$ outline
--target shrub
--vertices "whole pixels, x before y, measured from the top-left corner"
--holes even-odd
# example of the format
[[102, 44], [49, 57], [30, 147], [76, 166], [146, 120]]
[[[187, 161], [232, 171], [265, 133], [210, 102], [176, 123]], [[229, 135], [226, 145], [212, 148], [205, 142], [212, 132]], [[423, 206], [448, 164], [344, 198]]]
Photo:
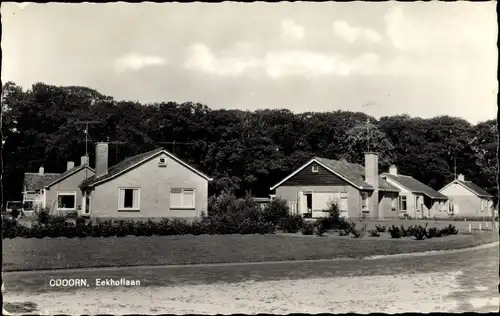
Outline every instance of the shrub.
[[287, 204], [286, 200], [280, 199], [274, 199], [263, 209], [262, 214], [263, 220], [266, 222], [270, 222], [277, 226], [281, 219], [287, 217], [289, 214], [289, 208]]
[[349, 232], [343, 229], [341, 230], [339, 230], [339, 236], [348, 236], [349, 234]]
[[458, 234], [458, 231], [455, 226], [454, 226], [450, 224], [448, 226], [442, 229], [441, 230], [441, 234], [444, 235], [453, 235]]
[[279, 225], [280, 229], [281, 229], [287, 233], [295, 233], [299, 231], [302, 227], [304, 223], [304, 219], [299, 215], [294, 215], [290, 216], [287, 216], [281, 219], [279, 223]]
[[442, 236], [441, 230], [440, 230], [435, 227], [431, 227], [433, 228], [429, 228], [427, 238], [443, 237]]
[[358, 238], [361, 237], [361, 233], [355, 229], [356, 225], [356, 223], [349, 221], [350, 222], [346, 222], [346, 228], [344, 228], [344, 230], [347, 234], [348, 235], [349, 233], [353, 235], [354, 238]]
[[374, 229], [376, 230], [369, 230], [370, 237], [380, 237], [380, 234], [378, 229]]
[[314, 232], [314, 224], [309, 222], [304, 222], [301, 229], [301, 233], [304, 235], [312, 235]]
[[42, 209], [38, 211], [37, 210], [36, 218], [36, 222], [39, 224], [43, 225], [47, 225], [49, 221], [50, 216], [48, 210], [49, 209]]
[[323, 222], [318, 221], [315, 225], [315, 234], [318, 236], [323, 236], [324, 234], [327, 230], [325, 224]]
[[400, 228], [394, 225], [392, 225], [388, 230], [388, 231], [391, 236], [391, 238], [401, 238], [401, 232]]
[[414, 236], [416, 240], [422, 240], [426, 239], [428, 234], [427, 233], [426, 227], [423, 227], [419, 225], [413, 229], [413, 236]]
[[19, 209], [15, 208], [13, 209], [12, 209], [11, 213], [11, 217], [14, 219], [18, 219], [20, 217], [21, 213], [21, 211]]
[[385, 232], [386, 230], [386, 226], [378, 225], [376, 225], [376, 231], [379, 232]]

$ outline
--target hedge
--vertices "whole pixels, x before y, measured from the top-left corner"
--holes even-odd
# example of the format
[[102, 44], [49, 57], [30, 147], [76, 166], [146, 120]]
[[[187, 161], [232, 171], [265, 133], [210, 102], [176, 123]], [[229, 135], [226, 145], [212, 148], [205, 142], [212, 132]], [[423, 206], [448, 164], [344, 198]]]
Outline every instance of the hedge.
[[223, 234], [269, 234], [275, 232], [275, 227], [272, 223], [247, 220], [240, 223], [227, 223], [213, 221], [208, 218], [192, 222], [188, 222], [180, 219], [164, 219], [159, 222], [155, 222], [150, 220], [146, 221], [118, 220], [102, 220], [90, 221], [86, 223], [79, 221], [75, 223], [69, 221], [44, 224], [35, 223], [30, 227], [17, 224], [16, 220], [3, 218], [2, 224], [3, 238], [13, 238], [20, 237], [24, 238], [65, 237], [69, 238], [100, 237], [123, 237], [131, 235], [136, 236], [154, 236], [178, 235]]

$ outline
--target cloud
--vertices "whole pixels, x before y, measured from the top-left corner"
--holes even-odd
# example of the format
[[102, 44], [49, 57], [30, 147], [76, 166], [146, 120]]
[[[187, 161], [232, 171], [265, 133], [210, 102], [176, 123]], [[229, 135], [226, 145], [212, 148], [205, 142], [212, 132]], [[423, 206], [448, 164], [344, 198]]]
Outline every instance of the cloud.
[[147, 67], [158, 66], [162, 66], [166, 64], [166, 61], [160, 57], [156, 56], [144, 55], [133, 53], [121, 57], [116, 60], [113, 65], [117, 72], [136, 71], [140, 70]]
[[451, 53], [455, 55], [465, 48], [480, 51], [496, 50], [497, 27], [495, 10], [484, 10], [488, 3], [460, 3], [446, 4], [446, 10], [435, 10], [426, 16], [410, 14], [406, 13], [401, 6], [391, 7], [384, 16], [387, 36], [391, 41], [394, 47], [403, 52], [426, 54], [432, 51], [442, 54]]
[[250, 56], [243, 56], [241, 55], [233, 57], [228, 53], [226, 53], [227, 57], [215, 57], [208, 45], [197, 43], [188, 48], [188, 52], [189, 56], [185, 64], [185, 68], [192, 70], [196, 70], [220, 76], [231, 76], [236, 77], [242, 74], [246, 71], [259, 65], [259, 60]]
[[300, 40], [304, 39], [305, 35], [305, 30], [303, 26], [297, 23], [290, 19], [284, 19], [286, 20], [282, 20], [281, 24], [282, 32], [282, 37], [286, 39]]
[[336, 35], [349, 43], [354, 43], [357, 39], [363, 38], [369, 41], [374, 42], [378, 42], [381, 40], [381, 36], [375, 31], [370, 29], [358, 27], [354, 27], [350, 25], [350, 24], [343, 20], [333, 22], [333, 29]]
[[[260, 74], [274, 79], [294, 75], [304, 76], [308, 78], [320, 76], [347, 76], [354, 74], [370, 75], [383, 73], [387, 70], [381, 65], [380, 57], [373, 53], [366, 53], [355, 57], [332, 53], [320, 53], [308, 50], [276, 50], [260, 54], [235, 54], [241, 49], [227, 49], [223, 54], [215, 55], [207, 45], [199, 43], [188, 48], [189, 55], [185, 63], [185, 68], [215, 75], [236, 77], [251, 74]], [[237, 44], [235, 48], [248, 47], [248, 45]], [[231, 56], [230, 52], [236, 53]]]

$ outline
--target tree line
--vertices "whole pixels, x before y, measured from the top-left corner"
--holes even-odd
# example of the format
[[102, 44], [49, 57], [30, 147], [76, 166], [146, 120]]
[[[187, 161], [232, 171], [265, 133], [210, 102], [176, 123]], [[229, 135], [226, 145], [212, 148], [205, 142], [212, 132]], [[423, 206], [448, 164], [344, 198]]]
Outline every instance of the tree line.
[[403, 115], [375, 118], [359, 112], [342, 111], [294, 113], [286, 109], [271, 109], [252, 111], [221, 109], [211, 109], [202, 104], [190, 102], [181, 103], [167, 102], [145, 104], [129, 101], [118, 101], [91, 88], [76, 86], [57, 86], [40, 83], [33, 84], [30, 89], [24, 89], [11, 81], [2, 85], [2, 122], [3, 144], [2, 151], [4, 196], [3, 200], [20, 200], [24, 172], [36, 172], [42, 164], [47, 172], [64, 172], [67, 161], [78, 161], [85, 152], [85, 122], [90, 121], [88, 134], [91, 141], [88, 146], [91, 166], [95, 155], [94, 144], [98, 141], [110, 141], [109, 164], [114, 164], [130, 156], [162, 146], [195, 167], [215, 178], [210, 188], [211, 194], [229, 191], [241, 196], [247, 193], [258, 196], [267, 196], [272, 185], [314, 156], [337, 159], [363, 164], [364, 153], [367, 149], [367, 132], [370, 132], [370, 150], [379, 152], [380, 172], [387, 170], [390, 164], [397, 164], [400, 173], [410, 175], [438, 190], [454, 178], [455, 170], [491, 193], [497, 196], [497, 121], [493, 119], [474, 125], [461, 118], [442, 116], [426, 119]]

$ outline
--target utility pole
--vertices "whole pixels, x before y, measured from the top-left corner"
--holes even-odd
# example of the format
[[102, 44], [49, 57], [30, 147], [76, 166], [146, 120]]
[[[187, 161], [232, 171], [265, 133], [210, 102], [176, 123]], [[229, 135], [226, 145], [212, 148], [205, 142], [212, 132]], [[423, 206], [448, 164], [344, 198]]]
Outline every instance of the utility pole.
[[170, 142], [158, 142], [155, 144], [166, 144], [173, 145], [173, 153], [175, 156], [175, 148], [176, 144], [179, 145], [192, 145], [192, 143], [190, 142], [181, 142], [174, 141]]

